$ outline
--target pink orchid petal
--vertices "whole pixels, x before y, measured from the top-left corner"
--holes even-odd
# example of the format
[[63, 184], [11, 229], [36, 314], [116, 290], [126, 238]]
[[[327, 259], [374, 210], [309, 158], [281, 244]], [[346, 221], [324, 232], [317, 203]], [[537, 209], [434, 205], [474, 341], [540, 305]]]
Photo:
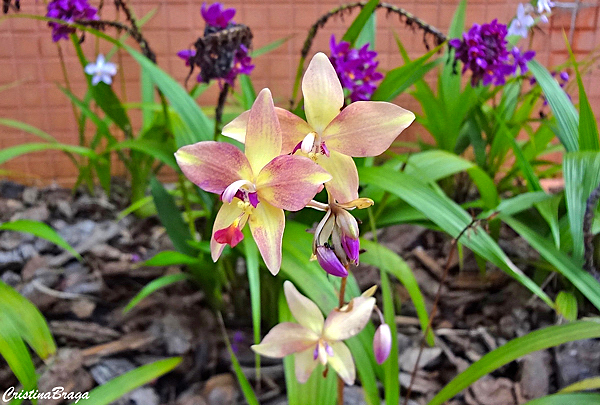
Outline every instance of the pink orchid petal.
[[[305, 121], [294, 114], [282, 108], [275, 107], [275, 111], [280, 124], [282, 135], [282, 145], [281, 154], [286, 154], [291, 153], [295, 146], [309, 133], [313, 131], [312, 127]], [[249, 114], [249, 109], [233, 120], [224, 127], [222, 131], [223, 135], [231, 138], [245, 144], [246, 133]]]
[[282, 256], [281, 247], [285, 222], [285, 216], [283, 210], [275, 207], [265, 201], [261, 201], [253, 211], [249, 219], [249, 223], [252, 234], [265, 263], [270, 272], [275, 275], [280, 271]]
[[295, 371], [295, 376], [299, 383], [306, 383], [312, 373], [318, 364], [318, 360], [314, 359], [313, 353], [315, 348], [311, 347], [307, 349], [294, 355]]
[[[213, 227], [212, 235], [210, 243], [211, 253], [212, 260], [216, 262], [220, 256], [225, 246], [226, 245], [216, 241], [215, 237], [215, 233], [220, 230], [227, 228], [238, 218], [243, 214], [242, 209], [238, 207], [237, 202], [231, 203], [224, 203], [217, 213]], [[239, 227], [241, 230], [244, 224], [240, 222]]]
[[306, 328], [312, 331], [317, 335], [321, 335], [323, 328], [324, 318], [318, 306], [312, 301], [300, 293], [290, 281], [286, 280], [284, 283], [284, 291], [287, 303], [290, 310], [297, 322]]
[[271, 92], [267, 89], [263, 89], [258, 95], [249, 113], [247, 130], [245, 141], [245, 154], [254, 172], [257, 173], [269, 162], [281, 153], [282, 138], [280, 126], [275, 112]]
[[321, 184], [330, 180], [332, 176], [310, 159], [300, 156], [281, 155], [277, 157], [268, 163], [259, 173], [256, 180], [256, 187], [261, 201], [264, 200], [279, 208], [291, 211], [297, 211], [305, 207], [308, 202], [315, 196], [318, 191]]
[[246, 157], [236, 146], [222, 142], [205, 141], [182, 147], [175, 154], [177, 162], [186, 177], [202, 189], [209, 192], [220, 194], [231, 184], [236, 181], [242, 179], [253, 180], [252, 170]]
[[415, 117], [413, 113], [394, 104], [383, 102], [359, 101], [349, 105], [331, 122], [323, 132], [323, 138], [330, 150], [334, 150], [346, 155], [356, 157], [377, 156], [385, 151], [402, 131], [414, 121]]
[[318, 52], [312, 59], [304, 75], [302, 82], [302, 90], [304, 98], [304, 104], [307, 121], [314, 130], [320, 134], [339, 113], [344, 101], [344, 97], [343, 90], [337, 75], [328, 57], [324, 53]]
[[375, 298], [371, 297], [367, 298], [361, 296], [353, 299], [348, 305], [348, 311], [333, 310], [328, 316], [325, 322], [323, 332], [323, 336], [326, 340], [331, 341], [345, 340], [358, 334], [365, 326], [370, 319], [375, 303]]
[[236, 140], [244, 144], [245, 140], [247, 127], [249, 114], [249, 110], [244, 112], [233, 120], [223, 127], [222, 131], [222, 135], [223, 135]]
[[252, 345], [251, 347], [254, 352], [264, 356], [276, 358], [281, 358], [293, 353], [297, 353], [313, 347], [318, 340], [318, 336], [311, 331], [298, 324], [289, 322], [285, 322], [279, 324], [272, 328], [269, 332], [258, 345]]
[[344, 382], [348, 385], [353, 385], [356, 377], [355, 365], [350, 351], [346, 345], [342, 342], [329, 342], [329, 344], [333, 350], [334, 355], [328, 358], [328, 362]]
[[325, 184], [327, 189], [331, 195], [337, 202], [342, 203], [354, 200], [358, 198], [358, 192], [359, 180], [356, 166], [352, 158], [332, 150], [329, 157], [319, 154], [317, 158], [317, 163], [325, 170], [332, 175], [332, 179]]

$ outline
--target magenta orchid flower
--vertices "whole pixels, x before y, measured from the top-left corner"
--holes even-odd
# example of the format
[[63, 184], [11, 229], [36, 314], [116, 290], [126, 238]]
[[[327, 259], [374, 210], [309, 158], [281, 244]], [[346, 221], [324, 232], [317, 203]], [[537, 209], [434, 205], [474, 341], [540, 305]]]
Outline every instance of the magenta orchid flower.
[[282, 138], [281, 129], [277, 119], [270, 91], [264, 88], [259, 94], [248, 115], [245, 154], [233, 145], [221, 142], [206, 141], [182, 147], [174, 154], [185, 176], [205, 191], [220, 194], [223, 204], [216, 216], [211, 239], [211, 254], [214, 261], [219, 258], [225, 245], [234, 246], [243, 239], [242, 229], [247, 222], [261, 254], [269, 270], [275, 275], [279, 271], [281, 263], [281, 246], [285, 221], [283, 210], [296, 211], [302, 209], [331, 177], [328, 173], [308, 158], [288, 155], [280, 156]]
[[[358, 172], [352, 157], [376, 156], [384, 152], [402, 131], [412, 123], [415, 118], [413, 113], [389, 102], [356, 101], [340, 111], [344, 104], [344, 93], [334, 68], [325, 53], [317, 53], [311, 61], [305, 73], [302, 83], [306, 121], [283, 109], [276, 108], [284, 136], [282, 153], [299, 153], [309, 157], [330, 173], [334, 177], [326, 185], [327, 189], [338, 202], [349, 202], [358, 198]], [[245, 131], [248, 113], [244, 113], [223, 128], [223, 134], [244, 143], [246, 135]]]
[[284, 291], [288, 305], [292, 314], [298, 323], [287, 322], [276, 325], [263, 339], [261, 344], [250, 346], [257, 353], [268, 357], [281, 358], [291, 354], [295, 354], [295, 372], [297, 380], [301, 383], [306, 382], [318, 364], [329, 365], [333, 368], [346, 384], [351, 385], [355, 382], [355, 365], [350, 351], [343, 341], [356, 335], [363, 329], [369, 320], [375, 304], [374, 287], [359, 297], [355, 298], [343, 308], [332, 310], [325, 320], [321, 312], [315, 303], [300, 293], [290, 281], [285, 281], [284, 286]]

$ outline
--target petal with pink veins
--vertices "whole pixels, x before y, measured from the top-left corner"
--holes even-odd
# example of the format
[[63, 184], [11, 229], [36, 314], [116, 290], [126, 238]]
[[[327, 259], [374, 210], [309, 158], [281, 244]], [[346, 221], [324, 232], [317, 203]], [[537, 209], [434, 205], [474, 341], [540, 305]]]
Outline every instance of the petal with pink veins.
[[323, 337], [329, 341], [334, 341], [345, 340], [358, 334], [365, 326], [370, 319], [375, 303], [375, 298], [371, 297], [367, 298], [361, 296], [353, 299], [348, 305], [346, 311], [334, 309], [328, 316], [325, 322], [323, 332]]
[[353, 385], [356, 377], [355, 365], [350, 351], [344, 342], [328, 342], [333, 349], [334, 355], [328, 358], [328, 362], [344, 382], [348, 385]]
[[249, 219], [249, 223], [252, 234], [265, 263], [270, 272], [275, 276], [279, 271], [281, 266], [282, 254], [282, 241], [285, 222], [285, 218], [283, 210], [275, 207], [265, 201], [261, 201], [251, 214]]
[[344, 103], [344, 93], [336, 72], [328, 58], [324, 53], [318, 52], [312, 59], [304, 75], [302, 82], [302, 90], [304, 98], [304, 104], [307, 121], [314, 130], [320, 134], [339, 113]]
[[345, 155], [332, 150], [329, 157], [321, 154], [317, 155], [317, 163], [329, 173], [332, 175], [332, 179], [326, 183], [326, 187], [330, 194], [336, 201], [341, 203], [354, 200], [358, 198], [358, 191], [359, 181], [357, 169], [353, 159], [349, 156]]
[[301, 384], [306, 383], [312, 373], [318, 364], [318, 360], [314, 359], [314, 346], [307, 349], [294, 355], [295, 371], [296, 378]]
[[249, 113], [247, 129], [245, 140], [245, 154], [252, 168], [254, 173], [259, 173], [264, 166], [274, 158], [280, 155], [282, 142], [282, 138], [280, 126], [275, 112], [271, 92], [267, 89], [263, 89], [258, 95]]
[[330, 150], [334, 150], [345, 155], [356, 157], [377, 156], [386, 151], [398, 135], [414, 121], [415, 115], [411, 112], [391, 103], [385, 102], [357, 101], [345, 108], [325, 129], [322, 134], [323, 138]]
[[[223, 203], [216, 216], [213, 228], [210, 244], [212, 260], [216, 262], [225, 246], [225, 244], [220, 243], [215, 240], [215, 234], [216, 232], [227, 228], [242, 215], [243, 211], [240, 207], [239, 209], [237, 202], [231, 203]], [[244, 224], [240, 223], [238, 228], [242, 229]]]
[[300, 156], [281, 155], [277, 157], [268, 163], [259, 173], [256, 180], [256, 188], [261, 201], [267, 201], [276, 207], [290, 211], [297, 211], [305, 207], [308, 202], [315, 196], [319, 189], [320, 185], [330, 180], [332, 176], [310, 159]]
[[239, 179], [253, 180], [252, 170], [246, 157], [236, 146], [222, 142], [206, 141], [190, 145], [184, 146], [177, 151], [175, 155], [178, 164], [187, 178], [202, 189], [209, 192], [220, 194], [231, 184]]
[[251, 346], [252, 350], [257, 353], [264, 356], [276, 358], [281, 358], [293, 353], [297, 353], [310, 348], [312, 349], [318, 340], [318, 336], [311, 331], [298, 324], [290, 322], [286, 322], [275, 325], [263, 339], [260, 344]]
[[324, 319], [323, 315], [315, 303], [300, 293], [290, 281], [286, 280], [284, 283], [284, 292], [288, 306], [292, 314], [298, 323], [317, 334], [317, 335], [321, 335], [323, 329]]

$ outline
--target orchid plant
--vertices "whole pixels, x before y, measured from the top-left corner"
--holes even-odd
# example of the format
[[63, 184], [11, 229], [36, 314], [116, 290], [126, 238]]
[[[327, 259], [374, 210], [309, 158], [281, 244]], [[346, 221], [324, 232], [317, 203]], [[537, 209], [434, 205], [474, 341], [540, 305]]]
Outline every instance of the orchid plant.
[[[357, 221], [349, 211], [356, 208], [366, 208], [373, 204], [372, 200], [358, 197], [358, 173], [353, 157], [375, 156], [384, 152], [396, 138], [415, 118], [413, 113], [389, 102], [357, 101], [343, 108], [345, 99], [341, 83], [333, 65], [325, 54], [317, 53], [312, 59], [302, 80], [306, 121], [283, 109], [274, 106], [270, 91], [264, 88], [258, 95], [251, 109], [243, 113], [223, 128], [224, 135], [242, 142], [245, 146], [244, 154], [234, 145], [223, 142], [206, 141], [181, 147], [175, 155], [181, 170], [192, 182], [205, 191], [218, 194], [223, 203], [215, 219], [210, 242], [213, 261], [218, 260], [225, 246], [235, 247], [244, 237], [241, 230], [247, 222], [268, 270], [275, 276], [281, 267], [282, 241], [285, 223], [284, 210], [295, 211], [307, 207], [326, 212], [315, 231], [311, 260], [316, 260], [328, 274], [341, 278], [339, 305], [325, 320], [317, 305], [301, 294], [289, 280], [284, 283], [284, 292], [292, 314], [299, 323], [281, 323], [267, 334], [261, 343], [252, 347], [256, 353], [272, 357], [282, 357], [295, 353], [296, 375], [299, 382], [305, 382], [318, 363], [331, 366], [347, 385], [355, 382], [355, 366], [350, 351], [342, 341], [358, 334], [368, 322], [373, 311], [379, 313], [381, 323], [373, 343], [375, 358], [381, 364], [390, 354], [392, 332], [375, 305], [374, 287], [345, 304], [344, 289], [350, 266], [359, 263], [359, 230]], [[327, 203], [313, 199], [324, 186], [327, 191]]]

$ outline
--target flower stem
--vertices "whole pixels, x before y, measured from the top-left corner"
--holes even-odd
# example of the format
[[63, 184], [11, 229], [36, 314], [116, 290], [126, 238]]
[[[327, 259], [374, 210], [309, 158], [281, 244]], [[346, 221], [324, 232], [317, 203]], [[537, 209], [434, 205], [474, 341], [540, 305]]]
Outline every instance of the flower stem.
[[[344, 405], [344, 381], [338, 375], [337, 380], [337, 405]], [[342, 277], [341, 281], [339, 293], [339, 299], [338, 306], [340, 309], [345, 305], [344, 299], [347, 280], [347, 277]], [[348, 266], [345, 267], [348, 269]]]

